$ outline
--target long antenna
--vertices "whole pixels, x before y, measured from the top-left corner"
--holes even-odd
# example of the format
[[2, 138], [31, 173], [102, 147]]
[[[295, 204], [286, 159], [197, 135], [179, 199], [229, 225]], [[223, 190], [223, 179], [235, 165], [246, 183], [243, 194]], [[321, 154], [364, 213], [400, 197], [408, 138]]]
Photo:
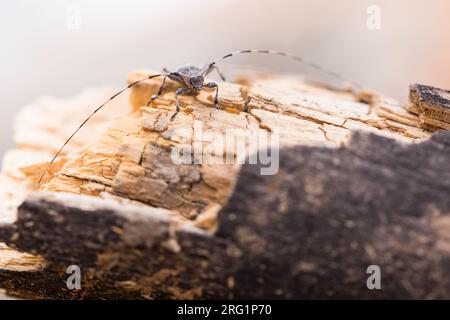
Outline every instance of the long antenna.
[[99, 111], [109, 102], [125, 91], [129, 89], [139, 83], [150, 79], [158, 77], [168, 75], [166, 74], [156, 74], [158, 75], [153, 75], [136, 81], [130, 84], [125, 88], [116, 93], [96, 109], [92, 113], [89, 117], [86, 118], [82, 123], [72, 134], [66, 141], [55, 155], [40, 177], [37, 184], [38, 189], [43, 179], [55, 161], [67, 145], [72, 139], [91, 118]]
[[331, 76], [344, 82], [348, 82], [353, 86], [358, 89], [362, 89], [361, 85], [351, 80], [350, 80], [335, 72], [322, 67], [315, 63], [304, 59], [300, 57], [290, 53], [277, 51], [273, 50], [266, 50], [253, 49], [249, 50], [236, 51], [223, 56], [208, 64], [203, 70], [212, 70], [213, 68], [218, 62], [236, 55], [250, 53], [258, 53], [276, 55], [287, 57], [301, 63], [309, 66], [313, 68]]

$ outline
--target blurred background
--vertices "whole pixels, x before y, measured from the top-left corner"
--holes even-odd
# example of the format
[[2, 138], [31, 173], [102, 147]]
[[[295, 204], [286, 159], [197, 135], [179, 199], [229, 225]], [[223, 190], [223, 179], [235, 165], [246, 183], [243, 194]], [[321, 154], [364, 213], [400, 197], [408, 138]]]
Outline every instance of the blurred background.
[[[158, 70], [164, 67], [174, 68], [187, 62], [201, 65], [230, 51], [252, 48], [284, 50], [297, 54], [344, 75], [364, 85], [402, 100], [407, 100], [408, 85], [415, 82], [450, 88], [450, 21], [448, 15], [450, 11], [450, 0], [371, 0], [208, 0], [39, 0], [16, 0], [0, 2], [0, 157], [12, 144], [12, 119], [19, 108], [45, 95], [65, 97], [77, 94], [86, 87], [111, 85], [122, 86], [129, 71], [140, 68]], [[225, 72], [235, 64], [248, 64], [282, 72], [303, 72], [314, 75], [312, 71], [293, 62], [279, 57], [244, 55], [223, 63]]]

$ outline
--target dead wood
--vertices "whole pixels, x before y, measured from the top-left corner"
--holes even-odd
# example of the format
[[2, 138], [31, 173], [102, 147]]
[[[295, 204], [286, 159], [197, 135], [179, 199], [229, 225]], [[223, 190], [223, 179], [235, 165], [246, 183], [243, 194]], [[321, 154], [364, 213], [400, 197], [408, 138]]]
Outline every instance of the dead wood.
[[[23, 110], [17, 121], [17, 148], [6, 155], [0, 183], [2, 203], [0, 239], [7, 244], [0, 247], [0, 283], [10, 294], [38, 298], [312, 298], [335, 297], [366, 298], [450, 297], [450, 284], [445, 278], [445, 262], [448, 257], [446, 221], [450, 205], [447, 195], [450, 188], [450, 146], [448, 133], [431, 134], [429, 130], [444, 127], [424, 118], [447, 122], [446, 111], [428, 112], [442, 107], [442, 100], [430, 99], [420, 93], [420, 87], [413, 87], [411, 102], [420, 112], [414, 112], [392, 99], [375, 94], [366, 94], [356, 97], [349, 92], [314, 84], [295, 77], [248, 77], [237, 83], [220, 83], [220, 112], [213, 109], [213, 91], [203, 90], [199, 95], [182, 97], [183, 110], [173, 119], [175, 83], [170, 83], [166, 92], [149, 107], [145, 107], [148, 98], [157, 91], [161, 80], [152, 79], [133, 88], [129, 97], [131, 106], [123, 98], [107, 109], [77, 139], [52, 169], [37, 194], [33, 189], [46, 161], [68, 134], [70, 121], [75, 128], [81, 115], [94, 108], [86, 101], [102, 100], [85, 95], [68, 101], [44, 101]], [[174, 164], [171, 151], [187, 147], [214, 147], [216, 160], [240, 156], [235, 149], [230, 150], [211, 137], [223, 136], [232, 129], [240, 134], [261, 135], [279, 139], [280, 158], [278, 174], [266, 176], [260, 174], [261, 165], [221, 164], [197, 161], [192, 164]], [[65, 284], [67, 265], [78, 264], [83, 271], [83, 290], [68, 290]], [[372, 264], [382, 267], [383, 291], [367, 290], [365, 268]], [[130, 82], [149, 74], [139, 70], [128, 77]], [[246, 140], [247, 147], [254, 153], [258, 150]], [[41, 115], [29, 119], [28, 114]]]

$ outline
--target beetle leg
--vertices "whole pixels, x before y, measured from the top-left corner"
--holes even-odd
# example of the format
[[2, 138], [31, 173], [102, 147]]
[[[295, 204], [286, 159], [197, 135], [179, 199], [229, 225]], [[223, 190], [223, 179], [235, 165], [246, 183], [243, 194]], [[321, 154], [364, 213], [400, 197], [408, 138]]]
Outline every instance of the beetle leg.
[[184, 94], [187, 93], [192, 90], [192, 89], [188, 87], [184, 87], [176, 90], [176, 112], [178, 113], [180, 110], [179, 100], [179, 96]]
[[148, 108], [150, 104], [157, 98], [161, 95], [164, 89], [167, 76], [166, 75], [163, 79], [162, 85], [160, 87], [156, 95], [154, 95], [149, 99], [147, 103], [147, 106]]
[[209, 88], [214, 88], [216, 89], [214, 101], [214, 105], [217, 110], [221, 109], [220, 108], [218, 102], [218, 98], [219, 88], [217, 84], [213, 82], [212, 82], [205, 84], [204, 87]]
[[179, 96], [189, 92], [193, 89], [189, 87], [183, 87], [178, 89], [177, 89], [175, 94], [176, 98], [176, 112], [172, 115], [171, 120], [173, 120], [180, 110], [179, 100]]

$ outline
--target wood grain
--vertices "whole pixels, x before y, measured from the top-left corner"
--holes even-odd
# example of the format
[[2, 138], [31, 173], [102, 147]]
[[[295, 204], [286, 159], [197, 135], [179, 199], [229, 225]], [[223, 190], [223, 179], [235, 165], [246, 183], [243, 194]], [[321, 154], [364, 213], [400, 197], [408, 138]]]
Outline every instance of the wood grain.
[[[36, 182], [49, 157], [84, 113], [88, 114], [99, 99], [76, 97], [72, 100], [51, 102], [55, 107], [49, 108], [41, 102], [22, 111], [18, 119], [17, 149], [8, 152], [0, 179], [2, 205], [0, 239], [7, 244], [0, 248], [0, 284], [17, 296], [40, 298], [325, 298], [367, 298], [450, 297], [450, 284], [443, 278], [447, 256], [446, 217], [450, 206], [448, 202], [450, 150], [448, 134], [432, 133], [437, 127], [429, 121], [425, 125], [420, 112], [411, 112], [411, 107], [379, 94], [364, 92], [357, 96], [348, 91], [329, 87], [291, 76], [257, 76], [249, 74], [240, 77], [238, 83], [219, 83], [221, 111], [213, 109], [213, 92], [206, 89], [195, 96], [181, 97], [182, 111], [173, 118], [176, 84], [170, 81], [166, 91], [147, 108], [145, 103], [161, 84], [159, 79], [148, 80], [133, 88], [129, 96], [115, 102], [115, 106], [104, 110], [52, 168], [38, 193], [33, 193]], [[193, 164], [174, 164], [172, 152], [183, 148], [214, 149], [215, 160], [241, 157], [238, 151], [222, 145], [219, 138], [231, 133], [244, 136], [261, 135], [278, 142], [280, 160], [278, 174], [267, 176], [260, 175], [261, 165], [198, 161]], [[372, 263], [381, 265], [387, 284], [381, 293], [365, 288], [365, 268]], [[65, 268], [71, 264], [81, 265], [85, 275], [83, 290], [70, 292], [65, 286]], [[129, 75], [129, 83], [152, 73], [137, 70]], [[446, 112], [433, 113], [434, 120], [446, 122]], [[16, 257], [13, 267], [1, 267], [13, 253]], [[250, 154], [257, 151], [256, 146], [244, 140]], [[27, 113], [48, 115], [25, 120]], [[31, 133], [36, 142], [27, 142], [26, 133]], [[56, 104], [67, 112], [55, 112]]]

